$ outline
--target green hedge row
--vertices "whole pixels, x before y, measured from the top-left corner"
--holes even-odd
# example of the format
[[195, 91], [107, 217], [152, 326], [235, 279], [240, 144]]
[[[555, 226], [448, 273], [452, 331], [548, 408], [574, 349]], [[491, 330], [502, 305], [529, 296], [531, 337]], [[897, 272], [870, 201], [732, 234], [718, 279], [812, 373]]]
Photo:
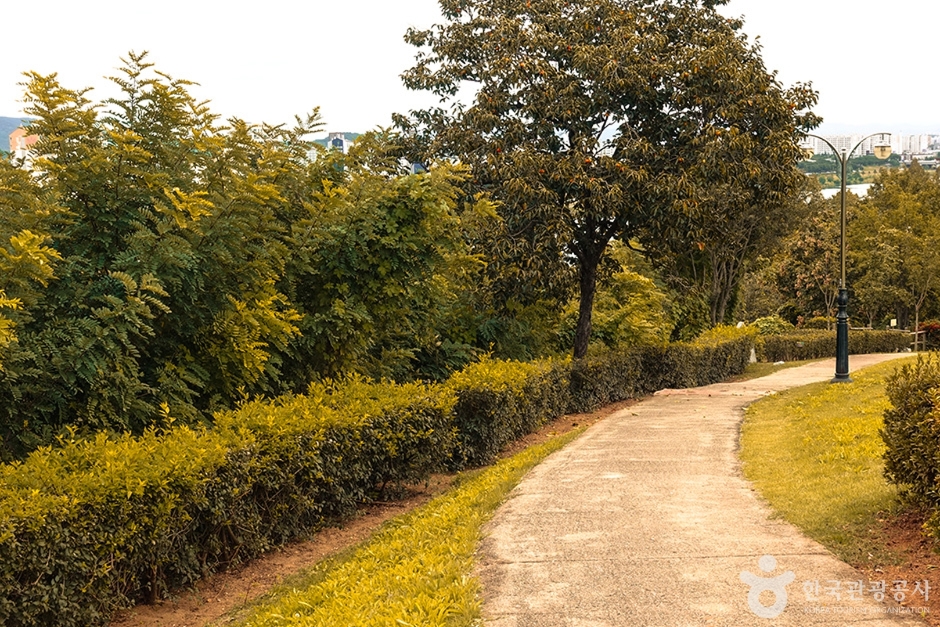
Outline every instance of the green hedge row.
[[59, 448], [39, 450], [21, 464], [0, 467], [0, 625], [32, 625], [81, 626], [105, 624], [113, 611], [136, 601], [156, 599], [169, 589], [183, 587], [214, 570], [255, 557], [273, 546], [315, 530], [327, 520], [349, 514], [377, 487], [389, 481], [418, 481], [443, 464], [452, 445], [452, 394], [438, 386], [369, 384], [355, 382], [334, 389], [314, 388], [309, 396], [250, 403], [235, 412], [219, 415], [214, 430], [171, 429], [168, 433], [110, 439], [103, 435], [92, 441], [69, 443]]
[[457, 441], [450, 465], [452, 469], [477, 466], [491, 462], [507, 444], [538, 429], [543, 424], [564, 414], [569, 404], [568, 380], [569, 362], [545, 361], [527, 363], [484, 360], [455, 373], [448, 381], [446, 387], [454, 392], [457, 399], [454, 411], [454, 421]]
[[141, 600], [154, 600], [209, 573], [246, 560], [348, 514], [388, 484], [420, 481], [438, 469], [479, 465], [492, 460], [506, 444], [567, 411], [593, 409], [602, 404], [651, 392], [657, 388], [710, 383], [744, 370], [752, 336], [742, 331], [718, 330], [693, 343], [601, 353], [580, 361], [546, 361], [525, 364], [487, 360], [471, 365], [443, 385], [398, 385], [357, 380], [312, 386], [306, 395], [247, 403], [235, 411], [217, 415], [214, 429], [173, 428], [136, 437], [103, 435], [36, 451], [22, 463], [0, 466], [0, 624], [11, 627], [50, 625], [69, 627], [104, 625], [115, 610]]
[[940, 434], [940, 357], [933, 353], [919, 358], [915, 364], [905, 365], [887, 380], [887, 393], [891, 406], [885, 411], [882, 436], [886, 446], [885, 459], [885, 474], [888, 480], [909, 492], [914, 499], [934, 512], [927, 528], [935, 538], [940, 539]]
[[[755, 343], [759, 361], [775, 362], [780, 361], [794, 361], [829, 357], [835, 354], [836, 336], [835, 331], [819, 330], [799, 330], [784, 333], [760, 336]], [[849, 334], [849, 354], [891, 353], [905, 350], [911, 347], [911, 338], [907, 333], [892, 331], [851, 330]]]
[[674, 343], [664, 346], [647, 346], [626, 350], [613, 350], [597, 353], [573, 364], [570, 375], [571, 387], [569, 411], [574, 412], [590, 411], [602, 405], [648, 394], [661, 389], [694, 387], [718, 382], [744, 371], [749, 361], [751, 348], [755, 345], [753, 331], [724, 327], [718, 327], [689, 342]]

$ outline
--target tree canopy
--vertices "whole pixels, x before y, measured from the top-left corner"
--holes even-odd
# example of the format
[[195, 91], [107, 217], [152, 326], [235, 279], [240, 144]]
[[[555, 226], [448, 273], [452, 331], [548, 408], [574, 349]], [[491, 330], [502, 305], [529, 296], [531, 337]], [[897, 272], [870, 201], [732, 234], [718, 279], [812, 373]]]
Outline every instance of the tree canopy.
[[[736, 211], [764, 202], [777, 203], [792, 190], [800, 133], [814, 126], [817, 118], [805, 111], [815, 102], [815, 94], [804, 85], [785, 90], [764, 68], [758, 52], [738, 31], [741, 23], [724, 18], [713, 8], [723, 2], [593, 0], [575, 3], [559, 0], [441, 0], [444, 23], [427, 30], [410, 30], [405, 39], [419, 48], [415, 66], [402, 75], [407, 86], [439, 95], [443, 106], [398, 117], [417, 159], [456, 159], [472, 168], [474, 189], [488, 191], [499, 202], [508, 233], [491, 251], [495, 263], [519, 268], [519, 283], [532, 285], [560, 275], [574, 264], [578, 275], [580, 310], [574, 341], [574, 356], [582, 357], [587, 351], [598, 268], [610, 241], [647, 234], [646, 249], [654, 250], [662, 238], [696, 244], [693, 223], [709, 203], [715, 207], [730, 200]], [[470, 105], [460, 103], [469, 83], [476, 92]]]

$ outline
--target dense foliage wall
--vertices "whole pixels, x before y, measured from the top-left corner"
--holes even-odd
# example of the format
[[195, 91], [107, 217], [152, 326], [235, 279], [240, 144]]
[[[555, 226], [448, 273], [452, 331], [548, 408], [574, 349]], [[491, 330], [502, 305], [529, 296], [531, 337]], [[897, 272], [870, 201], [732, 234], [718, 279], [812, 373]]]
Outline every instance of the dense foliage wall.
[[[847, 228], [846, 278], [850, 296], [849, 309], [852, 325], [883, 329], [890, 327], [893, 319], [898, 329], [924, 329], [923, 323], [940, 315], [940, 284], [936, 281], [940, 266], [940, 171], [926, 171], [915, 162], [902, 169], [882, 170], [863, 199], [849, 193], [846, 198]], [[804, 323], [817, 316], [834, 317], [840, 280], [840, 196], [824, 199], [818, 190], [811, 191], [804, 204], [808, 212], [784, 238], [782, 248], [766, 256], [751, 268], [744, 282], [745, 289], [737, 312], [740, 318], [749, 321], [757, 317], [779, 314], [793, 323]]]
[[409, 173], [392, 153], [393, 140], [378, 133], [362, 137], [351, 154], [323, 151], [307, 137], [320, 126], [315, 112], [292, 127], [249, 124], [236, 118], [223, 122], [187, 92], [188, 83], [156, 73], [141, 55], [132, 55], [115, 80], [122, 95], [98, 104], [50, 76], [28, 75], [25, 100], [37, 135], [31, 171], [0, 159], [0, 459], [20, 456], [72, 428], [85, 435], [102, 430], [137, 433], [170, 422], [197, 425], [246, 398], [304, 390], [310, 381], [351, 372], [398, 379], [441, 379], [473, 358], [478, 349], [471, 324], [460, 325], [460, 307], [472, 308], [454, 295], [467, 291], [483, 262], [468, 251], [465, 239], [471, 222], [485, 223], [491, 214], [484, 199], [462, 198], [456, 185], [464, 174], [446, 164], [418, 176]]

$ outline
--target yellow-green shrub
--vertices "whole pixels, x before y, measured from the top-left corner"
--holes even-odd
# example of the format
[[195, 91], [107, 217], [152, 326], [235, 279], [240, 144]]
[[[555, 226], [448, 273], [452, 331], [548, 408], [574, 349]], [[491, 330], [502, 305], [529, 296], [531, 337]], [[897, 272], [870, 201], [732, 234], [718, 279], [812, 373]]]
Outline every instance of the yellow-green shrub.
[[886, 445], [885, 460], [885, 473], [889, 481], [903, 487], [918, 501], [936, 511], [940, 511], [940, 358], [934, 353], [926, 357], [918, 357], [916, 364], [908, 364], [897, 370], [888, 380], [886, 390], [892, 406], [885, 412], [882, 436]]
[[328, 520], [347, 515], [388, 483], [418, 481], [445, 465], [456, 468], [487, 463], [510, 442], [569, 410], [591, 410], [604, 403], [645, 394], [661, 388], [710, 383], [744, 370], [751, 345], [749, 332], [719, 328], [692, 342], [594, 353], [586, 360], [521, 363], [486, 359], [463, 369], [442, 385], [372, 383], [356, 379], [313, 385], [306, 395], [247, 403], [235, 411], [218, 414], [212, 431], [179, 427], [140, 436], [105, 436], [38, 450], [20, 464], [0, 466], [0, 624], [11, 627], [45, 625], [68, 627], [104, 625], [115, 609], [141, 599], [154, 599], [221, 567], [244, 561], [292, 538], [310, 533]]
[[485, 359], [453, 374], [445, 386], [457, 396], [454, 414], [457, 442], [453, 458], [453, 467], [477, 466], [490, 462], [506, 444], [536, 429], [547, 421], [561, 416], [568, 406], [568, 362], [553, 361], [519, 362]]
[[751, 329], [719, 326], [705, 332], [690, 342], [674, 343], [667, 346], [662, 360], [663, 368], [661, 374], [662, 378], [659, 388], [684, 388], [712, 384], [743, 372], [749, 362], [751, 349], [754, 345], [755, 335]]
[[571, 366], [570, 379], [570, 399], [569, 412], [587, 412], [607, 404], [630, 398], [636, 398], [656, 391], [659, 387], [660, 377], [649, 375], [649, 367], [656, 362], [656, 356], [661, 356], [664, 352], [664, 347], [648, 346], [642, 346], [625, 349], [609, 349], [593, 348], [586, 358], [574, 361]]
[[349, 512], [386, 481], [416, 481], [442, 466], [452, 448], [451, 413], [455, 398], [440, 387], [354, 383], [314, 389], [311, 396], [285, 397], [274, 403], [256, 402], [219, 416], [213, 432], [176, 428], [162, 435], [151, 431], [141, 437], [98, 438], [37, 451], [20, 464], [0, 466], [0, 623], [7, 626], [34, 625], [81, 626], [105, 624], [114, 609], [140, 599], [154, 598], [167, 589], [183, 586], [218, 567], [248, 559], [289, 538], [310, 533], [326, 520]]
[[593, 351], [587, 358], [573, 362], [570, 375], [571, 387], [571, 411], [590, 411], [602, 405], [651, 393], [664, 388], [692, 387], [714, 383], [743, 372], [748, 363], [754, 335], [752, 331], [727, 327], [716, 327], [693, 341], [656, 346], [641, 346], [624, 349]]

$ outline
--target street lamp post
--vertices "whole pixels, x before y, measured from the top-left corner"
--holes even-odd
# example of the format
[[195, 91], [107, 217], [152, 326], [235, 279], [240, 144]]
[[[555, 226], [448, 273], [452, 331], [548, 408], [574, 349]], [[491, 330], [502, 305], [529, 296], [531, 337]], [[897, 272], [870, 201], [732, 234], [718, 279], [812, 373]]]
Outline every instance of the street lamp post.
[[880, 159], [887, 159], [891, 154], [891, 146], [885, 141], [886, 136], [890, 137], [890, 133], [875, 133], [860, 140], [849, 152], [843, 147], [840, 151], [825, 138], [812, 134], [806, 134], [823, 142], [830, 147], [840, 163], [840, 191], [841, 207], [840, 230], [841, 266], [839, 290], [837, 301], [838, 311], [837, 315], [836, 368], [832, 383], [851, 382], [849, 375], [848, 337], [848, 316], [847, 312], [848, 296], [846, 277], [846, 187], [847, 165], [848, 160], [854, 151], [860, 147], [865, 141], [876, 136], [880, 136], [880, 143], [874, 146], [874, 155]]

